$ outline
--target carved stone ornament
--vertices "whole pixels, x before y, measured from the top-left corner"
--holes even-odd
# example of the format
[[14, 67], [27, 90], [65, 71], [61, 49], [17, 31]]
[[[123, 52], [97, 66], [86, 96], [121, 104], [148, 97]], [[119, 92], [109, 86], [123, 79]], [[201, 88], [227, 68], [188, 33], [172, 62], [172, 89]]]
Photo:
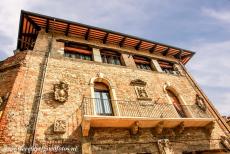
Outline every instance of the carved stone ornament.
[[66, 120], [60, 119], [56, 119], [54, 123], [54, 132], [57, 133], [65, 133], [66, 131]]
[[146, 86], [146, 82], [143, 81], [139, 79], [135, 79], [137, 80], [132, 80], [130, 83], [130, 85], [135, 86]]
[[160, 154], [173, 154], [173, 151], [172, 151], [170, 143], [168, 139], [162, 139], [158, 140], [157, 144], [158, 142], [158, 146]]
[[202, 111], [206, 111], [207, 108], [204, 102], [204, 99], [197, 94], [196, 97], [196, 104]]
[[230, 139], [224, 136], [221, 136], [221, 143], [226, 149], [230, 150]]
[[136, 86], [135, 89], [138, 96], [138, 98], [148, 98], [148, 95], [145, 89], [145, 87], [142, 87]]
[[68, 99], [68, 90], [69, 88], [67, 83], [60, 81], [60, 83], [58, 84], [54, 84], [54, 94], [55, 100], [56, 100], [63, 103], [64, 101], [65, 103]]

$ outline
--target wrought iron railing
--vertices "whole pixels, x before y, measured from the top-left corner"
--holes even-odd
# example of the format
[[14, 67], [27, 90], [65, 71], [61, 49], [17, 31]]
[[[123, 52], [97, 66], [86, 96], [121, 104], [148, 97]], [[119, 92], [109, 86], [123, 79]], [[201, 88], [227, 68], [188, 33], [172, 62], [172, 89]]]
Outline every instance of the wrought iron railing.
[[[182, 112], [184, 112], [185, 116], [186, 117], [181, 117], [177, 110], [176, 109], [173, 104], [161, 103], [157, 103], [153, 101], [136, 101], [116, 100], [105, 100], [110, 102], [111, 104], [112, 111], [111, 115], [117, 116], [128, 117], [137, 117], [158, 118], [212, 118], [210, 113], [208, 109], [204, 110], [200, 109], [196, 104], [192, 105], [181, 105]], [[108, 113], [102, 114], [104, 113], [99, 113], [97, 112], [99, 111], [94, 108], [98, 108], [97, 103], [101, 101], [103, 102], [103, 100], [102, 99], [92, 98], [84, 98], [83, 103], [83, 111], [84, 115], [98, 115], [96, 116], [104, 115], [108, 115]]]

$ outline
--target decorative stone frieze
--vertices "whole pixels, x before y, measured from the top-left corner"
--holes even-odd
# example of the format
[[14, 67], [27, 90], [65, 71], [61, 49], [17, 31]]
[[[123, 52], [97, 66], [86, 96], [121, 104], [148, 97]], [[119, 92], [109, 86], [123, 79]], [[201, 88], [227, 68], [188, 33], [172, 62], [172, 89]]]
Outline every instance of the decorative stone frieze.
[[56, 119], [54, 123], [54, 132], [57, 133], [65, 133], [66, 131], [66, 120], [60, 119]]
[[54, 84], [54, 96], [56, 101], [63, 103], [67, 101], [68, 99], [68, 91], [69, 87], [68, 84], [62, 81], [61, 80], [59, 84]]

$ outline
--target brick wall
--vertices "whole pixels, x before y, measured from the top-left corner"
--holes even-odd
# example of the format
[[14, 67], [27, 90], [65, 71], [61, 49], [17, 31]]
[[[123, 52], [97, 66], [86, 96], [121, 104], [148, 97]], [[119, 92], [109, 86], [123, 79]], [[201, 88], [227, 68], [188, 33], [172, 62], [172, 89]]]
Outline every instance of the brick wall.
[[[102, 73], [112, 84], [118, 100], [128, 100], [133, 101], [137, 100], [137, 96], [134, 87], [130, 85], [131, 80], [140, 79], [147, 83], [146, 89], [150, 98], [154, 101], [158, 100], [161, 103], [170, 103], [163, 89], [166, 83], [171, 85], [183, 99], [187, 106], [195, 103], [197, 91], [187, 78], [186, 76], [181, 76], [171, 75], [154, 71], [150, 71], [140, 70], [136, 68], [132, 59], [128, 56], [128, 52], [135, 53], [132, 49], [122, 49], [110, 44], [111, 48], [123, 50], [123, 59], [127, 66], [117, 66], [110, 64], [105, 64], [98, 62], [81, 60], [68, 58], [63, 56], [63, 50], [64, 44], [55, 40], [58, 39], [67, 39], [80, 42], [89, 43], [95, 46], [106, 46], [94, 41], [88, 42], [84, 40], [71, 37], [65, 37], [55, 33], [52, 43], [51, 56], [48, 61], [47, 70], [44, 82], [42, 97], [38, 114], [34, 113], [38, 98], [38, 92], [41, 87], [41, 81], [42, 65], [44, 64], [45, 54], [48, 50], [48, 40], [51, 36], [42, 31], [39, 34], [33, 51], [28, 51], [27, 54], [20, 53], [11, 58], [11, 62], [6, 59], [4, 63], [13, 64], [17, 56], [22, 56], [23, 65], [15, 69], [0, 73], [0, 84], [6, 86], [0, 88], [0, 94], [3, 95], [7, 92], [11, 92], [2, 118], [0, 127], [1, 131], [0, 146], [7, 145], [18, 145], [22, 146], [28, 142], [32, 132], [31, 129], [33, 121], [33, 116], [37, 116], [38, 119], [36, 128], [35, 139], [35, 144], [44, 143], [55, 140], [62, 140], [75, 141], [77, 145], [81, 146], [81, 142], [84, 140], [92, 145], [91, 148], [94, 153], [100, 153], [104, 150], [104, 153], [137, 152], [153, 152], [158, 151], [156, 140], [167, 137], [171, 139], [173, 148], [178, 152], [194, 148], [199, 150], [216, 149], [221, 149], [223, 148], [219, 143], [220, 136], [225, 134], [217, 123], [211, 136], [206, 135], [202, 128], [194, 128], [186, 129], [184, 133], [176, 136], [170, 136], [165, 129], [165, 136], [156, 136], [151, 129], [141, 129], [141, 133], [136, 136], [130, 135], [129, 130], [118, 128], [117, 129], [111, 128], [106, 129], [102, 128], [92, 129], [89, 138], [82, 138], [81, 127], [82, 115], [80, 107], [84, 97], [91, 97], [90, 84], [90, 79], [96, 77], [98, 73]], [[68, 82], [69, 88], [69, 92], [68, 101], [61, 103], [54, 100], [54, 85], [61, 81]], [[66, 131], [64, 134], [56, 133], [53, 130], [55, 119], [65, 119], [67, 123]], [[139, 52], [154, 58], [163, 58], [158, 55], [151, 55], [141, 51]], [[167, 60], [176, 61], [172, 57]], [[201, 140], [202, 144], [196, 141]]]

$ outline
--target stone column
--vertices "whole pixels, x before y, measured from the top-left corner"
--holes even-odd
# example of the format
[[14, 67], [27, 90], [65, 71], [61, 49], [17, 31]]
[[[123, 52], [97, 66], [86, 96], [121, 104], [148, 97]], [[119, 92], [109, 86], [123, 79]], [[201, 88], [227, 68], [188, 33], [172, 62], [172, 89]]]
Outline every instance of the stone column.
[[163, 72], [157, 60], [153, 59], [151, 59], [151, 67], [158, 72]]
[[123, 64], [124, 62], [125, 66], [132, 67], [132, 68], [136, 68], [136, 65], [134, 61], [132, 56], [128, 54], [124, 54], [124, 53], [120, 56], [122, 56]]
[[93, 48], [93, 60], [98, 62], [102, 62], [101, 56], [100, 53], [100, 49], [96, 48]]

